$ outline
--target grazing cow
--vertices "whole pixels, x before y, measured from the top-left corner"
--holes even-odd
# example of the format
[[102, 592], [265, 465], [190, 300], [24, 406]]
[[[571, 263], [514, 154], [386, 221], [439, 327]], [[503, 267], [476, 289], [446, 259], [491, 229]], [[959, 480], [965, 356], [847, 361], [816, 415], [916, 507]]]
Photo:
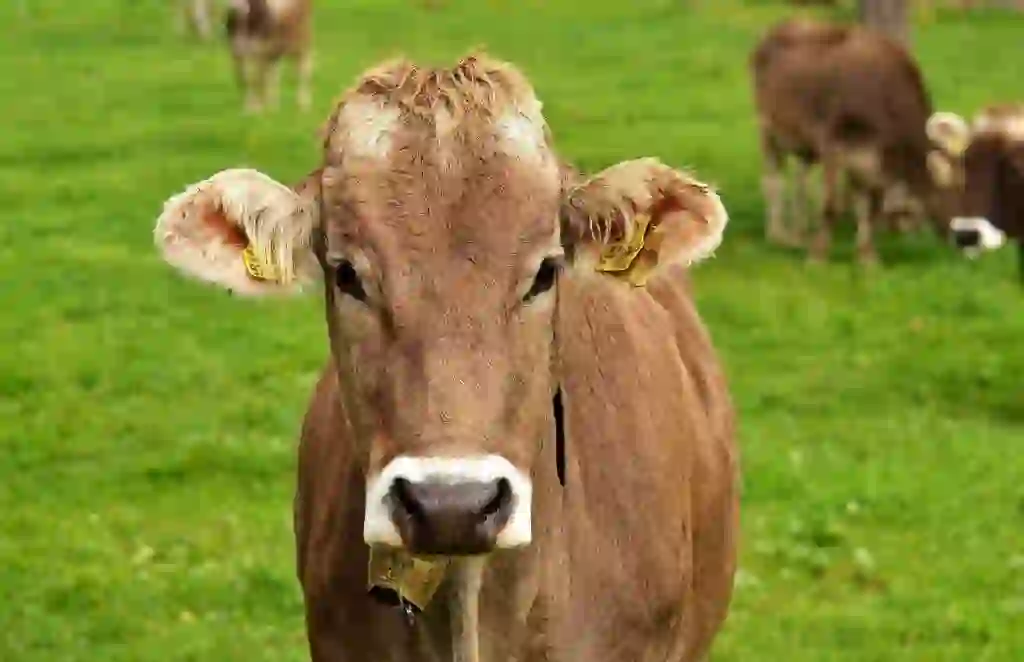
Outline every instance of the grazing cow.
[[175, 0], [178, 8], [178, 20], [179, 30], [183, 32], [190, 31], [207, 41], [212, 35], [212, 7], [214, 0]]
[[312, 0], [231, 0], [226, 19], [226, 29], [239, 85], [244, 95], [244, 108], [250, 112], [258, 112], [268, 104], [276, 106], [279, 98], [280, 61], [287, 57], [297, 64], [297, 101], [300, 108], [308, 109], [312, 102], [311, 83], [313, 64], [312, 29]]
[[301, 435], [295, 515], [298, 574], [304, 593], [309, 641], [314, 662], [443, 661], [610, 661], [689, 662], [702, 659], [727, 613], [736, 559], [738, 467], [732, 406], [715, 350], [691, 298], [687, 266], [709, 256], [721, 240], [728, 214], [711, 188], [651, 157], [623, 162], [585, 179], [557, 159], [541, 107], [527, 79], [513, 66], [477, 54], [446, 70], [393, 60], [369, 71], [344, 95], [326, 124], [321, 165], [293, 189], [253, 170], [225, 170], [168, 200], [154, 233], [165, 260], [185, 273], [249, 296], [294, 291], [307, 283], [323, 283], [331, 358], [314, 390]]
[[[856, 219], [858, 257], [864, 264], [878, 261], [871, 234], [887, 203], [903, 198], [906, 206], [921, 208], [943, 234], [946, 198], [931, 170], [947, 165], [945, 153], [931, 142], [925, 127], [933, 109], [918, 68], [902, 46], [882, 34], [860, 26], [837, 25], [808, 19], [786, 20], [769, 31], [752, 53], [751, 65], [765, 171], [762, 183], [767, 204], [766, 233], [769, 240], [792, 245], [800, 245], [806, 222], [808, 168], [821, 162], [824, 186], [820, 225], [809, 251], [812, 259], [823, 259], [828, 253], [832, 232], [841, 209], [839, 194], [840, 179], [845, 177]], [[785, 224], [786, 181], [783, 173], [789, 155], [797, 156], [797, 173], [789, 188], [795, 228]]]
[[971, 126], [958, 115], [947, 113], [933, 117], [931, 129], [934, 134], [941, 136], [948, 153], [962, 156], [956, 165], [954, 180], [960, 194], [951, 226], [955, 243], [967, 256], [974, 257], [984, 251], [998, 249], [1010, 238], [1018, 243], [1020, 277], [1024, 281], [1024, 103], [990, 105], [976, 115]]

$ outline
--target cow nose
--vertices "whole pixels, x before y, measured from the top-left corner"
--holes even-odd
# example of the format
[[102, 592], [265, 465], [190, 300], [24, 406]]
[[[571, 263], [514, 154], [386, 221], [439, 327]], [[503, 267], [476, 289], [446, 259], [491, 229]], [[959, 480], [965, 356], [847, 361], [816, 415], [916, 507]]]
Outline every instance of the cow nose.
[[968, 248], [978, 246], [981, 242], [981, 235], [980, 231], [973, 229], [968, 229], [964, 230], [959, 230], [954, 232], [954, 239], [955, 245], [959, 248]]
[[436, 482], [413, 482], [404, 478], [396, 478], [389, 489], [391, 517], [406, 548], [414, 554], [467, 555], [486, 553], [494, 549], [498, 535], [508, 522], [513, 510], [513, 489], [506, 478], [483, 482], [461, 482], [452, 484]]

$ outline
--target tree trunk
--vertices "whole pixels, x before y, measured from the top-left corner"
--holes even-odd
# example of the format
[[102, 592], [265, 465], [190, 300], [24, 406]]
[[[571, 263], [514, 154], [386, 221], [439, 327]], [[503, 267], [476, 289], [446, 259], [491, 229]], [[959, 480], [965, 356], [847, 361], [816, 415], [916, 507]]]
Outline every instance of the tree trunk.
[[903, 43], [907, 43], [909, 35], [908, 22], [909, 16], [907, 0], [858, 0], [858, 11], [860, 21], [864, 24], [878, 30]]

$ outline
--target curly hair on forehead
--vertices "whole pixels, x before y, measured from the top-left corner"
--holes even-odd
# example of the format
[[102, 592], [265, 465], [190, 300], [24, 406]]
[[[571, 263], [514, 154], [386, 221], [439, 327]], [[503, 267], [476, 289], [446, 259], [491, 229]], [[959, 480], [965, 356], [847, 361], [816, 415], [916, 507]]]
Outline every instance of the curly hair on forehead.
[[489, 118], [498, 114], [510, 106], [535, 103], [535, 93], [527, 78], [512, 64], [493, 58], [485, 53], [477, 51], [463, 57], [453, 67], [426, 67], [403, 57], [389, 59], [363, 72], [354, 84], [341, 95], [320, 133], [321, 139], [327, 139], [335, 127], [342, 108], [348, 103], [357, 99], [377, 101], [382, 107], [398, 108], [403, 114], [416, 116], [430, 122], [436, 120], [436, 111], [443, 108], [456, 120], [470, 113]]
[[473, 111], [490, 115], [510, 104], [533, 98], [534, 94], [531, 86], [519, 70], [510, 64], [493, 58], [478, 51], [464, 57], [452, 68], [424, 67], [403, 58], [392, 60], [370, 70], [363, 75], [349, 94], [375, 97], [387, 104], [393, 104], [416, 114], [432, 112], [442, 103], [450, 112]]

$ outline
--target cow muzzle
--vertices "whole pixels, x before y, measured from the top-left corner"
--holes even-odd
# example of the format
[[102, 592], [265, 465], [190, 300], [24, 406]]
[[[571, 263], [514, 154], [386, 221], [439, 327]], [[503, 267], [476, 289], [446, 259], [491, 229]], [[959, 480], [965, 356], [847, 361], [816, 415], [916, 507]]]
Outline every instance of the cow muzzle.
[[985, 218], [975, 217], [957, 217], [952, 220], [950, 227], [954, 244], [966, 255], [972, 258], [984, 251], [996, 250], [1006, 243], [1006, 235]]
[[464, 458], [402, 456], [391, 461], [380, 474], [368, 483], [366, 512], [364, 523], [364, 540], [369, 544], [404, 548], [413, 554], [455, 556], [484, 554], [497, 549], [523, 546], [531, 541], [531, 508], [532, 486], [529, 478], [504, 458], [493, 456]]

